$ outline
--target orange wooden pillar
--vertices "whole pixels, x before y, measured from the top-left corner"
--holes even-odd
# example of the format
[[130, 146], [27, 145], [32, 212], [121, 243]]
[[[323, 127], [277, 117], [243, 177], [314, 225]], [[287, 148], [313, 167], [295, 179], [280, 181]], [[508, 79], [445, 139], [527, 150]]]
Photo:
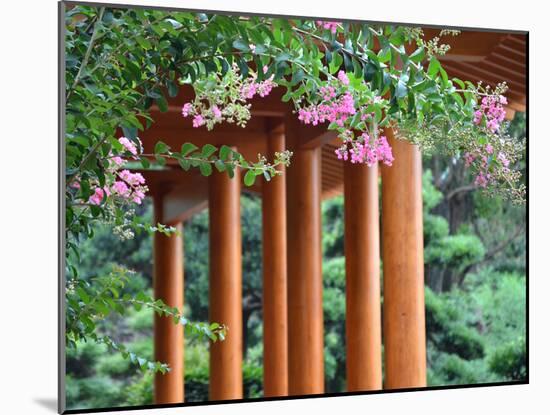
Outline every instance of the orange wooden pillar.
[[242, 359], [242, 261], [240, 207], [240, 175], [237, 169], [233, 178], [229, 177], [227, 173], [213, 172], [209, 179], [209, 217], [210, 239], [210, 275], [209, 298], [209, 321], [227, 325], [228, 330], [226, 338], [223, 342], [210, 343], [210, 378], [209, 393], [211, 401], [243, 398]]
[[360, 391], [381, 389], [382, 381], [380, 277], [379, 219], [378, 196], [378, 165], [370, 167], [363, 164], [354, 164], [346, 162], [344, 166], [345, 225], [346, 300], [347, 391]]
[[[155, 312], [154, 319], [154, 354], [155, 360], [169, 364], [170, 370], [167, 374], [156, 373], [154, 383], [154, 402], [159, 404], [184, 402], [184, 393], [183, 326], [179, 324], [174, 324], [173, 319], [165, 316], [160, 316]], [[170, 224], [176, 227], [179, 234], [174, 234], [166, 236], [158, 232], [154, 233], [154, 276], [153, 280], [154, 298], [163, 300], [169, 306], [183, 310], [183, 291], [184, 287], [183, 266], [183, 252], [182, 223]], [[163, 204], [162, 195], [154, 195], [154, 211], [155, 223], [163, 223]]]
[[293, 152], [291, 163], [286, 171], [287, 209], [288, 313], [288, 387], [290, 395], [315, 394], [324, 392], [323, 328], [321, 222], [321, 147], [305, 148], [300, 145], [300, 133], [301, 127], [293, 114], [288, 114], [285, 123], [285, 132], [288, 146]]
[[421, 155], [418, 147], [393, 137], [392, 129], [387, 129], [386, 134], [395, 159], [391, 167], [382, 167], [382, 223], [384, 286], [384, 313], [385, 388], [401, 388], [426, 386], [426, 349], [425, 324], [422, 197], [422, 170]]
[[[283, 168], [283, 175], [274, 177], [270, 182], [262, 181], [263, 251], [263, 332], [264, 354], [263, 358], [264, 368], [264, 396], [284, 396], [288, 394], [287, 308], [287, 287], [286, 216], [285, 177]], [[283, 132], [271, 132], [268, 137], [266, 157], [271, 161], [274, 157], [275, 152], [282, 152], [285, 148], [285, 138]]]

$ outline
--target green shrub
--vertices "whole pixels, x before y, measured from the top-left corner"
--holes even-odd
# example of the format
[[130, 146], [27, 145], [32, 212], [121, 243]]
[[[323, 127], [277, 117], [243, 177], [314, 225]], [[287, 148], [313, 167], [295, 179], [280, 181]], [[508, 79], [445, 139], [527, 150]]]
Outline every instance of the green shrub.
[[132, 382], [123, 389], [124, 405], [129, 406], [147, 405], [153, 403], [153, 389], [154, 377], [152, 373], [144, 373], [146, 374], [139, 373], [134, 377]]
[[492, 372], [506, 380], [510, 381], [517, 380], [525, 380], [527, 377], [527, 353], [525, 340], [524, 336], [519, 338], [506, 344], [495, 350], [489, 359], [489, 367]]
[[101, 375], [110, 376], [116, 378], [127, 377], [139, 370], [136, 366], [131, 364], [128, 359], [124, 359], [120, 354], [109, 354], [99, 359], [97, 365], [97, 372]]
[[432, 171], [428, 169], [423, 172], [422, 181], [422, 195], [423, 201], [424, 211], [427, 212], [434, 208], [441, 202], [443, 198], [443, 194], [435, 187], [433, 177]]
[[131, 329], [135, 331], [146, 332], [152, 336], [153, 324], [153, 314], [150, 310], [146, 308], [142, 308], [139, 312], [134, 310], [128, 314], [126, 321], [128, 325]]
[[77, 379], [71, 378], [68, 383], [71, 391], [71, 396], [67, 395], [67, 405], [68, 409], [103, 408], [113, 406], [119, 406], [124, 400], [122, 393], [121, 385], [117, 382], [107, 376], [92, 376], [92, 377]]
[[452, 296], [457, 294], [446, 295], [442, 294], [438, 295], [426, 286], [425, 291], [426, 321], [426, 327], [428, 339], [432, 343], [434, 347], [441, 351], [446, 353], [455, 354], [461, 358], [470, 360], [479, 359], [483, 357], [485, 353], [484, 338], [474, 328], [469, 326], [468, 315], [467, 309], [463, 309], [461, 314], [458, 307], [465, 308], [463, 303], [457, 307]]
[[100, 357], [106, 355], [108, 351], [106, 346], [91, 342], [78, 342], [76, 348], [66, 348], [66, 373], [73, 376], [76, 378], [84, 378], [92, 376], [94, 372], [94, 364]]
[[485, 249], [483, 244], [477, 236], [465, 234], [458, 234], [454, 235], [449, 235], [442, 238], [435, 243], [425, 248], [425, 262], [432, 264], [443, 265], [460, 270], [467, 266], [480, 261], [485, 256]]
[[479, 359], [483, 357], [485, 353], [483, 339], [475, 330], [462, 324], [451, 324], [447, 335], [443, 336], [439, 344], [439, 347], [448, 352], [453, 353], [462, 358], [468, 360]]

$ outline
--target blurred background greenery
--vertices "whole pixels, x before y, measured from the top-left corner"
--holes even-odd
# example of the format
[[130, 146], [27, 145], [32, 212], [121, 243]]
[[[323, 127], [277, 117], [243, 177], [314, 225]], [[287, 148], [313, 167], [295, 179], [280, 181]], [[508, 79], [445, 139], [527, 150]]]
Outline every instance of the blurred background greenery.
[[[526, 209], [494, 197], [489, 198], [471, 185], [473, 180], [461, 160], [425, 155], [423, 180], [428, 386], [510, 381], [526, 379]], [[145, 374], [119, 355], [108, 352], [104, 346], [88, 343], [67, 354], [67, 407], [78, 409], [152, 404], [152, 375]], [[343, 247], [343, 198], [339, 196], [322, 202], [325, 348], [325, 392], [346, 391], [345, 368], [345, 263]], [[262, 397], [262, 323], [261, 198], [244, 193], [241, 198], [241, 212], [243, 239], [243, 316], [245, 353], [243, 366], [245, 398]], [[109, 272], [113, 264], [124, 265], [136, 272], [126, 289], [130, 294], [142, 289], [150, 291], [152, 280], [152, 239], [144, 233], [122, 243], [106, 228], [98, 228], [94, 240], [81, 243], [81, 274], [87, 278]], [[208, 211], [202, 211], [184, 224], [185, 312], [191, 320], [208, 321]], [[101, 329], [111, 332], [115, 340], [124, 341], [133, 350], [149, 359], [153, 358], [152, 327], [153, 316], [149, 310], [129, 311], [126, 317], [112, 316], [101, 323]], [[185, 395], [187, 402], [208, 400], [208, 343], [204, 341], [185, 341]], [[518, 113], [511, 126], [511, 132], [518, 137], [525, 135], [525, 116]], [[138, 213], [148, 218], [152, 215], [151, 203], [145, 203]]]

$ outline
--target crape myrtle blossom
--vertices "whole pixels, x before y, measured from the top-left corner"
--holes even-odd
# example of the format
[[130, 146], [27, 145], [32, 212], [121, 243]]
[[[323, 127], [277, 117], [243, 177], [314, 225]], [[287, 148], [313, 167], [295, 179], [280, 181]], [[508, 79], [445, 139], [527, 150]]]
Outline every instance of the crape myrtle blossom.
[[[210, 82], [199, 83], [193, 84], [196, 96], [194, 100], [183, 105], [181, 111], [182, 117], [192, 117], [192, 124], [195, 129], [205, 125], [209, 131], [214, 125], [222, 122], [235, 123], [244, 127], [250, 118], [250, 105], [248, 101], [256, 96], [263, 97], [268, 96], [277, 84], [273, 81], [274, 75], [260, 82], [256, 73], [252, 72], [250, 76], [243, 79], [239, 74], [239, 68], [234, 64], [222, 78], [217, 74], [210, 75], [216, 83]], [[269, 70], [265, 65], [262, 69], [264, 74]], [[249, 48], [254, 52], [256, 48], [252, 43]]]
[[492, 144], [487, 144], [483, 146], [476, 145], [463, 155], [465, 166], [473, 169], [475, 175], [474, 184], [480, 187], [485, 188], [494, 183], [500, 177], [504, 177], [511, 172], [509, 168], [510, 161], [504, 148], [501, 149], [497, 152]]
[[338, 73], [338, 78], [342, 83], [343, 84], [347, 86], [348, 84], [349, 86], [349, 79], [347, 75], [344, 71], [340, 70]]
[[[338, 126], [343, 127], [345, 122], [348, 118], [356, 113], [353, 96], [348, 91], [336, 99], [332, 98], [319, 104], [299, 109], [297, 118], [305, 124], [312, 124], [314, 126], [327, 121], [331, 123], [335, 122]], [[332, 94], [329, 96], [333, 97], [336, 96]]]
[[389, 166], [391, 166], [394, 159], [391, 148], [389, 145], [385, 136], [379, 136], [378, 138], [370, 137], [367, 133], [363, 133], [358, 139], [344, 138], [344, 144], [334, 151], [338, 158], [338, 159], [346, 161], [348, 160], [352, 163], [366, 164], [370, 167], [380, 161]]
[[118, 141], [124, 148], [126, 150], [132, 154], [132, 155], [136, 156], [138, 152], [138, 150], [135, 144], [127, 138], [125, 137], [120, 137]]
[[[93, 189], [93, 194], [89, 197], [88, 202], [93, 205], [100, 205], [109, 198], [124, 203], [130, 203], [141, 204], [148, 189], [145, 183], [144, 177], [138, 172], [134, 173], [126, 169], [119, 170], [122, 165], [126, 162], [120, 155], [109, 155], [109, 165], [105, 172], [106, 182], [103, 187], [97, 185]], [[136, 158], [141, 152], [142, 147], [140, 139], [136, 138], [140, 146], [138, 146], [126, 137], [120, 137], [118, 141], [122, 145], [125, 152], [130, 153], [132, 158]], [[71, 187], [80, 188], [80, 184], [78, 187], [70, 185]]]
[[310, 124], [315, 126], [327, 122], [333, 124], [338, 131], [343, 143], [335, 152], [336, 156], [341, 160], [365, 164], [371, 166], [380, 161], [387, 165], [391, 165], [394, 160], [391, 147], [384, 136], [380, 136], [375, 126], [371, 129], [375, 134], [364, 132], [356, 138], [350, 121], [358, 114], [365, 130], [367, 122], [374, 122], [375, 115], [372, 111], [375, 106], [382, 108], [384, 103], [381, 97], [375, 95], [368, 98], [362, 97], [354, 97], [349, 87], [350, 83], [349, 76], [343, 71], [339, 71], [336, 78], [319, 88], [318, 93], [320, 101], [298, 109], [298, 119], [306, 125]]
[[104, 196], [104, 190], [101, 188], [95, 188], [93, 195], [90, 197], [89, 202], [91, 204], [96, 205], [100, 205], [103, 200]]
[[501, 125], [505, 118], [506, 112], [503, 106], [507, 104], [507, 98], [502, 95], [493, 95], [489, 96], [485, 96], [482, 98], [480, 107], [474, 112], [474, 124], [479, 125], [484, 125], [491, 133], [495, 133], [499, 131]]
[[330, 30], [332, 34], [336, 34], [339, 23], [338, 22], [334, 22], [318, 20], [315, 22], [318, 27], [326, 30]]
[[204, 117], [200, 114], [198, 114], [194, 116], [193, 121], [193, 127], [196, 128], [197, 128], [205, 124], [205, 122]]
[[510, 164], [521, 158], [522, 146], [520, 141], [511, 137], [506, 134], [506, 128], [502, 128], [506, 114], [504, 106], [508, 103], [506, 98], [503, 94], [506, 90], [506, 86], [501, 84], [493, 90], [478, 85], [478, 94], [479, 104], [473, 115], [473, 124], [481, 130], [481, 140], [467, 143], [463, 155], [464, 164], [472, 170], [474, 177], [473, 183], [477, 186], [483, 188], [495, 187], [500, 183], [513, 183], [520, 179], [521, 173], [510, 168]]

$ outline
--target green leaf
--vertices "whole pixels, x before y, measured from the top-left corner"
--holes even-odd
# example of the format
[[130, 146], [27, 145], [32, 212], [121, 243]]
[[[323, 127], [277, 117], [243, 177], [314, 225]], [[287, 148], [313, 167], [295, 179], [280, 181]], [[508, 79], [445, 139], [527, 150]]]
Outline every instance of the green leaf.
[[229, 155], [232, 153], [232, 149], [228, 146], [226, 145], [222, 145], [219, 152], [219, 158], [224, 161], [228, 159]]
[[167, 112], [168, 110], [168, 104], [165, 98], [161, 94], [156, 100], [156, 102], [161, 112]]
[[201, 162], [199, 166], [200, 171], [203, 176], [210, 176], [212, 173], [212, 167], [210, 163], [206, 162]]
[[410, 60], [416, 63], [417, 63], [421, 62], [424, 58], [425, 56], [425, 52], [424, 47], [420, 47], [414, 51], [409, 57]]
[[340, 68], [343, 62], [343, 59], [341, 54], [337, 52], [334, 52], [332, 58], [332, 59], [329, 65], [329, 70], [331, 74], [335, 74]]
[[181, 152], [179, 153], [183, 156], [186, 156], [190, 154], [192, 152], [198, 149], [199, 148], [195, 145], [191, 143], [184, 143], [181, 148]]
[[251, 186], [253, 185], [255, 181], [256, 175], [253, 169], [249, 169], [245, 175], [244, 178], [244, 182], [246, 186]]
[[158, 141], [155, 145], [154, 149], [154, 153], [157, 154], [164, 154], [168, 152], [169, 152], [170, 148], [168, 145], [161, 141]]
[[80, 298], [85, 304], [89, 304], [91, 300], [90, 296], [87, 293], [82, 287], [78, 287], [76, 290], [76, 291]]
[[433, 57], [432, 57], [429, 64], [428, 71], [428, 75], [433, 78], [439, 71], [441, 65], [437, 58]]
[[142, 166], [144, 169], [148, 169], [150, 166], [150, 162], [148, 158], [146, 157], [140, 157], [140, 162]]
[[163, 157], [159, 155], [156, 155], [155, 158], [157, 162], [160, 166], [164, 166], [166, 163], [166, 159]]
[[166, 84], [167, 86], [168, 91], [168, 95], [171, 97], [173, 97], [177, 96], [178, 92], [178, 87], [176, 83], [171, 80], [168, 80]]
[[141, 36], [136, 36], [135, 39], [137, 42], [142, 48], [147, 50], [152, 48], [152, 46], [149, 40]]
[[446, 71], [444, 70], [442, 66], [440, 66], [439, 71], [440, 74], [443, 82], [443, 86], [446, 87], [448, 82], [448, 75]]
[[389, 61], [391, 57], [391, 50], [389, 46], [383, 48], [379, 51], [377, 56], [378, 56], [379, 61], [384, 63]]
[[304, 79], [305, 75], [304, 71], [300, 68], [293, 74], [290, 84], [291, 85], [293, 86], [298, 84], [298, 83]]
[[465, 89], [465, 84], [461, 79], [457, 78], [452, 78], [452, 81], [458, 85], [461, 89]]
[[245, 41], [241, 39], [238, 39], [233, 42], [233, 47], [241, 51], [250, 51], [250, 47], [249, 46]]
[[233, 178], [235, 173], [234, 172], [234, 166], [231, 164], [227, 164], [226, 166], [226, 170], [229, 177], [232, 178]]
[[397, 87], [396, 85], [395, 96], [398, 98], [402, 98], [406, 96], [407, 94], [407, 88], [404, 82], [400, 79], [398, 82]]
[[237, 60], [237, 64], [238, 66], [242, 77], [245, 78], [248, 76], [249, 68], [245, 60], [241, 58], [240, 58]]
[[225, 170], [225, 163], [221, 160], [217, 159], [214, 164], [216, 168], [219, 172], [224, 172]]
[[216, 147], [210, 144], [206, 144], [202, 147], [202, 151], [201, 153], [204, 158], [207, 158], [211, 156], [217, 149]]

